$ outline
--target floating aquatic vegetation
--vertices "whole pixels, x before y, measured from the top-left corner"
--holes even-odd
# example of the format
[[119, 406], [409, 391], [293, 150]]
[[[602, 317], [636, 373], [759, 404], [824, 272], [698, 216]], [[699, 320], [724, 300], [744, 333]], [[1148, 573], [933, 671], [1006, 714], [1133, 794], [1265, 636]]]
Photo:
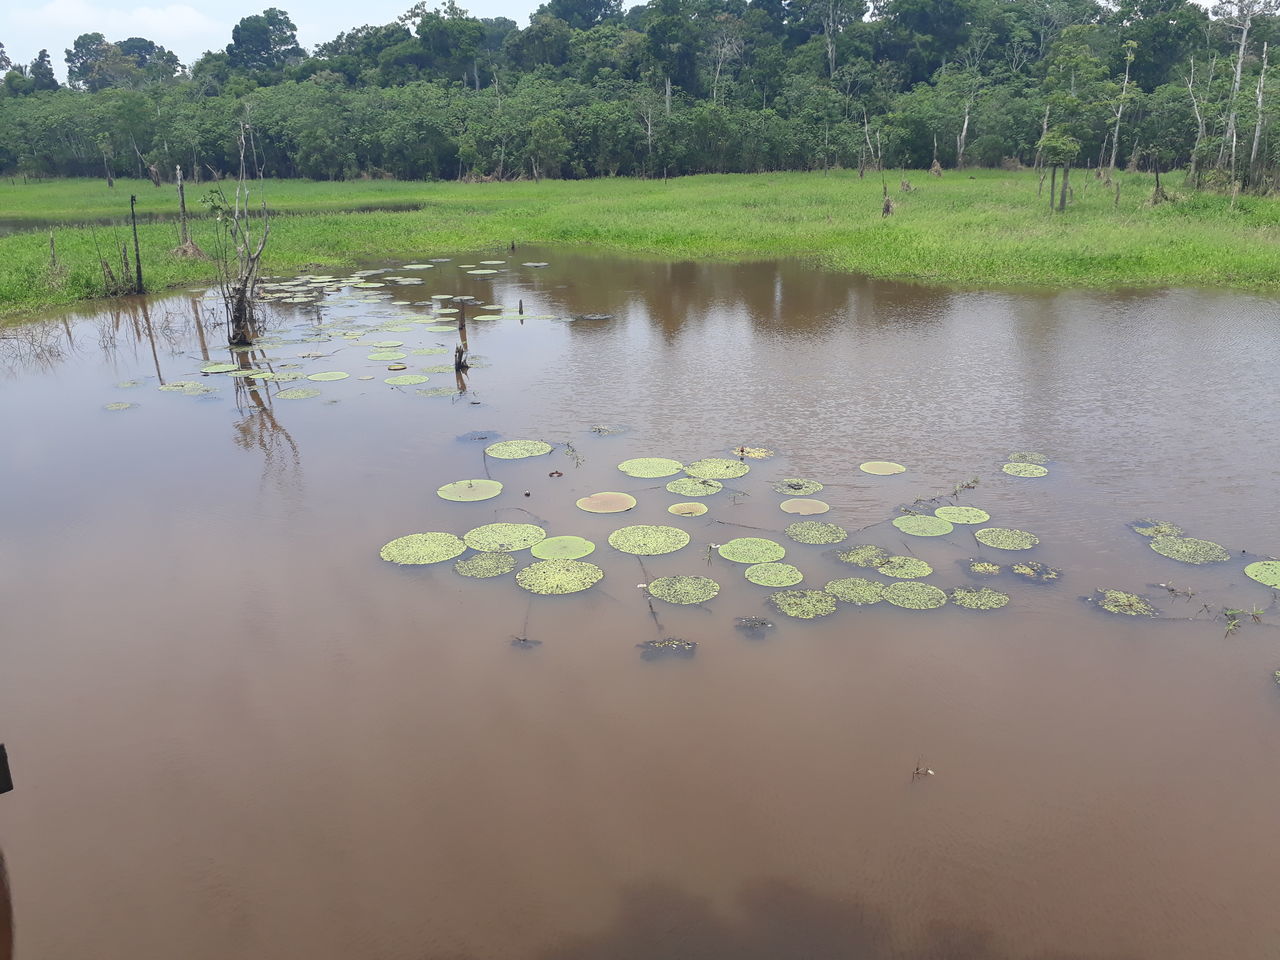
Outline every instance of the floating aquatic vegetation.
[[859, 469], [864, 472], [872, 475], [885, 476], [899, 474], [905, 472], [906, 467], [896, 462], [884, 461], [870, 461], [860, 464]]
[[914, 514], [896, 517], [892, 522], [897, 529], [909, 535], [931, 537], [949, 534], [953, 529], [953, 523], [940, 517]]
[[1185, 531], [1179, 526], [1171, 522], [1157, 520], [1149, 518], [1143, 518], [1129, 524], [1130, 530], [1144, 537], [1151, 538], [1162, 536], [1182, 536]]
[[196, 381], [191, 381], [181, 380], [159, 385], [157, 390], [167, 392], [184, 392], [189, 389], [202, 386]]
[[406, 264], [400, 269], [413, 270], [429, 269], [433, 267], [433, 264], [427, 263], [415, 263], [413, 264]]
[[843, 578], [830, 581], [823, 587], [824, 591], [842, 601], [857, 605], [869, 605], [881, 602], [886, 585], [879, 581], [860, 578]]
[[399, 361], [405, 359], [407, 354], [403, 352], [390, 350], [377, 351], [368, 355], [366, 359], [377, 362]]
[[753, 636], [761, 634], [765, 631], [773, 629], [775, 625], [770, 621], [766, 619], [758, 617], [741, 617], [735, 619], [735, 628], [748, 634]]
[[381, 548], [380, 555], [383, 559], [396, 564], [409, 565], [430, 564], [452, 559], [464, 552], [466, 546], [462, 540], [452, 534], [439, 532], [413, 534], [394, 539]]
[[629, 476], [638, 478], [653, 479], [674, 475], [685, 468], [679, 461], [666, 458], [645, 457], [630, 459], [618, 464], [618, 469]]
[[1049, 472], [1045, 467], [1030, 463], [1009, 462], [1002, 467], [1003, 472], [1012, 476], [1026, 478], [1036, 478], [1046, 476]]
[[897, 579], [915, 579], [930, 575], [933, 571], [931, 565], [924, 561], [917, 558], [904, 556], [891, 556], [881, 564], [877, 565], [878, 572], [886, 576]]
[[437, 494], [443, 499], [456, 502], [470, 502], [487, 500], [499, 495], [503, 488], [502, 483], [489, 479], [470, 479], [451, 482], [437, 488]]
[[999, 574], [1002, 568], [997, 564], [985, 561], [974, 560], [969, 563], [969, 568], [970, 573], [981, 576], [994, 576]]
[[104, 404], [103, 409], [109, 411], [121, 411], [131, 409], [140, 405], [130, 402], [125, 402], [117, 401]]
[[1006, 594], [985, 587], [974, 589], [975, 588], [958, 587], [951, 592], [950, 599], [957, 605], [968, 609], [979, 610], [991, 610], [998, 609], [1006, 605], [1010, 599]]
[[836, 608], [836, 597], [824, 591], [814, 590], [783, 590], [775, 593], [768, 599], [781, 614], [800, 619], [813, 619], [834, 613]]
[[1053, 568], [1034, 561], [1024, 561], [1010, 565], [1010, 571], [1014, 574], [1033, 581], [1045, 583], [1057, 580], [1062, 572], [1057, 568]]
[[348, 378], [349, 374], [345, 372], [337, 371], [328, 371], [308, 375], [307, 379], [311, 381], [322, 382], [336, 381]]
[[526, 262], [521, 265], [528, 267], [541, 268], [550, 265], [546, 262]]
[[824, 485], [816, 481], [799, 478], [787, 478], [776, 482], [773, 486], [774, 491], [781, 494], [787, 494], [797, 497], [807, 497], [822, 490]]
[[641, 524], [620, 528], [609, 535], [608, 542], [614, 548], [622, 552], [639, 556], [655, 556], [674, 552], [686, 546], [690, 540], [689, 534], [678, 528], [662, 525], [651, 525]]
[[739, 478], [749, 472], [750, 466], [738, 460], [723, 458], [704, 458], [688, 465], [685, 469], [688, 476], [699, 479], [713, 479], [718, 480]]
[[1150, 540], [1149, 544], [1154, 551], [1168, 558], [1186, 563], [1199, 565], [1227, 561], [1232, 557], [1223, 546], [1214, 542], [1195, 538], [1174, 536], [1156, 536]]
[[442, 355], [448, 353], [448, 348], [444, 347], [431, 347], [427, 348], [418, 348], [411, 351], [411, 354], [415, 356], [429, 356]]
[[531, 554], [538, 559], [568, 559], [573, 560], [580, 559], [593, 553], [596, 547], [595, 543], [582, 537], [567, 535], [546, 538], [533, 545], [530, 549]]
[[553, 449], [550, 444], [540, 440], [506, 440], [494, 443], [485, 448], [485, 452], [488, 456], [500, 459], [518, 459], [529, 458], [549, 454]]
[[681, 496], [686, 496], [700, 497], [713, 495], [723, 489], [723, 484], [716, 480], [687, 477], [682, 477], [667, 483], [666, 488], [669, 492]]
[[871, 545], [858, 545], [846, 551], [838, 553], [840, 561], [862, 567], [878, 567], [890, 559], [891, 555], [885, 549]]
[[397, 348], [404, 345], [402, 341], [393, 340], [374, 341], [370, 346], [383, 349]]
[[744, 571], [744, 575], [747, 580], [758, 585], [777, 588], [790, 587], [802, 582], [803, 574], [798, 568], [791, 564], [775, 562], [768, 562], [751, 565]]
[[786, 527], [785, 532], [790, 538], [799, 543], [811, 545], [828, 545], [841, 542], [848, 538], [848, 530], [836, 524], [816, 521], [797, 521]]
[[473, 275], [492, 275], [498, 273], [498, 271], [493, 269], [473, 269], [467, 271], [468, 274]]
[[1016, 452], [1008, 454], [1007, 461], [1015, 463], [1026, 463], [1036, 465], [1042, 465], [1049, 462], [1049, 458], [1042, 454], [1031, 452]]
[[828, 512], [831, 508], [829, 504], [823, 501], [809, 498], [790, 498], [780, 503], [780, 509], [784, 512], [799, 515], [818, 515]]
[[516, 573], [516, 581], [524, 589], [534, 594], [547, 595], [562, 595], [580, 592], [589, 588], [601, 580], [605, 574], [601, 568], [590, 562], [568, 559], [552, 559], [538, 561]]
[[1109, 613], [1132, 616], [1141, 616], [1154, 617], [1158, 615], [1154, 607], [1144, 598], [1136, 594], [1110, 589], [1099, 589], [1090, 600]]
[[1019, 550], [1030, 549], [1039, 543], [1039, 538], [1027, 531], [1005, 528], [987, 527], [974, 532], [975, 540], [989, 547], [1005, 550]]
[[463, 576], [473, 578], [490, 578], [504, 575], [511, 572], [515, 567], [517, 562], [515, 556], [509, 553], [501, 552], [487, 552], [477, 554], [464, 560], [455, 561], [454, 568], [456, 572]]
[[672, 656], [684, 658], [691, 658], [696, 654], [697, 642], [673, 637], [668, 637], [660, 640], [651, 640], [636, 645], [641, 651], [641, 657], [645, 660], [652, 660]]
[[990, 519], [990, 515], [985, 511], [979, 508], [960, 506], [944, 506], [938, 508], [934, 511], [934, 515], [953, 524], [976, 524], [987, 523]]
[[690, 517], [703, 515], [709, 511], [705, 504], [694, 502], [683, 502], [671, 505], [667, 508], [669, 513], [674, 515]]
[[[388, 364], [387, 369], [389, 371], [399, 371], [408, 369], [406, 364], [397, 362]], [[368, 379], [373, 379], [372, 376], [363, 376], [358, 378], [363, 380]]]
[[883, 599], [894, 605], [908, 609], [926, 610], [940, 607], [947, 602], [947, 595], [945, 591], [933, 585], [912, 581], [899, 581], [885, 586]]
[[300, 371], [294, 370], [280, 370], [278, 371], [267, 371], [261, 373], [261, 379], [276, 382], [288, 382], [306, 379], [306, 374]]
[[736, 456], [751, 459], [766, 459], [774, 456], [774, 451], [768, 448], [758, 447], [739, 446], [730, 451]]
[[436, 387], [417, 391], [418, 395], [426, 397], [449, 397], [454, 396], [457, 392], [454, 388], [446, 387]]
[[463, 535], [463, 541], [472, 549], [483, 552], [510, 552], [526, 549], [545, 538], [547, 533], [542, 527], [527, 523], [495, 522], [474, 528]]
[[424, 375], [409, 374], [391, 377], [384, 380], [386, 384], [394, 386], [410, 386], [428, 382], [429, 377]]
[[502, 319], [502, 314], [483, 314], [474, 316], [470, 319], [474, 321], [485, 321], [498, 320]]
[[208, 374], [224, 373], [239, 369], [238, 364], [226, 363], [210, 363], [201, 367], [201, 372]]
[[291, 388], [282, 390], [275, 394], [276, 398], [289, 400], [296, 399], [307, 399], [316, 397], [321, 395], [321, 391], [313, 388]]
[[720, 586], [714, 579], [700, 576], [673, 576], [653, 579], [647, 588], [650, 595], [670, 603], [683, 605], [698, 604], [708, 601], [718, 594]]
[[478, 262], [482, 265], [490, 266], [506, 264], [506, 260], [482, 260]]
[[124, 380], [126, 381], [121, 381], [115, 384], [116, 388], [124, 389], [135, 388], [141, 386], [141, 381], [137, 380]]
[[577, 507], [587, 512], [604, 514], [625, 512], [635, 507], [638, 502], [635, 497], [623, 492], [608, 491], [593, 494], [576, 500]]
[[718, 553], [725, 559], [739, 563], [752, 564], [779, 561], [786, 555], [786, 549], [780, 544], [767, 538], [743, 537], [733, 539], [718, 547]]
[[1253, 580], [1270, 587], [1280, 590], [1280, 561], [1274, 560], [1266, 560], [1250, 563], [1244, 569], [1244, 573]]
[[[453, 365], [449, 364], [443, 364], [439, 365], [425, 366], [421, 368], [422, 372], [428, 374], [434, 374], [449, 373], [454, 371]], [[505, 459], [513, 459], [510, 456]]]

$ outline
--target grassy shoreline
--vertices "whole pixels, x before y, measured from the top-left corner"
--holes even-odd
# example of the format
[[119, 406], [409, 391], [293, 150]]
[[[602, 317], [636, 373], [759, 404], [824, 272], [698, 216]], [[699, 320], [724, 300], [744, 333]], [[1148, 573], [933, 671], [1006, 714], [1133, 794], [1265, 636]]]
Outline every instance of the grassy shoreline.
[[[1075, 203], [1064, 215], [1051, 214], [1033, 172], [977, 171], [934, 178], [921, 171], [889, 175], [896, 213], [881, 217], [881, 178], [842, 172], [698, 176], [665, 181], [613, 180], [464, 184], [454, 183], [266, 181], [262, 192], [277, 213], [264, 265], [267, 273], [502, 248], [511, 242], [582, 245], [673, 259], [753, 260], [795, 257], [825, 268], [884, 278], [969, 287], [1130, 287], [1193, 286], [1269, 291], [1280, 289], [1280, 200], [1212, 195], [1186, 192], [1174, 203], [1150, 207], [1151, 177], [1122, 174], [1120, 198], [1089, 174], [1074, 177]], [[122, 180], [110, 192], [101, 181], [63, 180], [0, 184], [0, 222], [40, 224], [40, 229], [0, 237], [0, 317], [94, 298], [102, 292], [96, 250], [118, 249], [129, 234], [122, 220], [110, 226], [75, 226], [80, 222], [127, 216], [128, 196], [136, 193], [142, 212], [172, 214], [177, 206], [173, 188]], [[213, 279], [210, 262], [174, 259], [176, 224], [156, 221], [139, 225], [144, 266], [151, 291]], [[378, 204], [419, 204], [420, 209], [397, 212], [338, 212]], [[212, 247], [212, 225], [202, 218], [192, 224], [197, 243]], [[60, 271], [50, 271], [48, 225], [54, 220]], [[194, 201], [207, 188], [194, 185], [188, 192], [189, 207], [202, 210]], [[904, 195], [895, 188], [904, 175], [916, 189]]]

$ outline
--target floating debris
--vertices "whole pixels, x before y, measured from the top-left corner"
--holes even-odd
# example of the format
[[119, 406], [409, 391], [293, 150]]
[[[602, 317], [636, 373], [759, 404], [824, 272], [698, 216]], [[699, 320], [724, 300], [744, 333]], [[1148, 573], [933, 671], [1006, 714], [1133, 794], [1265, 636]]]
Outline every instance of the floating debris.
[[787, 478], [776, 482], [773, 486], [774, 491], [781, 494], [787, 494], [797, 497], [807, 497], [824, 489], [824, 485], [816, 481], [800, 478]]
[[1004, 607], [1010, 601], [1008, 595], [985, 587], [975, 589], [963, 587], [958, 587], [951, 592], [950, 599], [956, 604], [964, 608], [975, 610], [992, 610]]
[[550, 444], [540, 440], [505, 440], [492, 444], [485, 448], [485, 453], [490, 457], [509, 460], [529, 458], [549, 454], [553, 448]]
[[735, 456], [751, 459], [766, 459], [774, 456], [774, 451], [768, 448], [758, 447], [738, 446], [731, 451]]
[[780, 509], [785, 513], [800, 515], [818, 515], [828, 512], [831, 508], [829, 504], [823, 501], [809, 498], [790, 498], [780, 503]]
[[1025, 478], [1036, 478], [1046, 476], [1049, 472], [1045, 467], [1030, 463], [1011, 462], [1005, 464], [1002, 468], [1003, 472], [1011, 476]]
[[531, 554], [538, 559], [580, 559], [593, 553], [596, 547], [594, 542], [578, 536], [564, 535], [544, 539], [530, 547]]
[[501, 552], [487, 552], [478, 554], [467, 559], [455, 561], [454, 568], [456, 572], [463, 576], [471, 578], [484, 579], [502, 576], [511, 572], [515, 567], [517, 562], [515, 556], [509, 553]]
[[768, 630], [774, 629], [775, 625], [770, 621], [766, 619], [758, 617], [741, 617], [735, 619], [735, 628], [739, 630], [754, 636], [762, 633]]
[[516, 573], [517, 584], [531, 593], [542, 595], [562, 595], [580, 592], [592, 587], [604, 577], [604, 571], [595, 564], [579, 560], [562, 559], [540, 560]]
[[990, 521], [990, 515], [984, 510], [975, 507], [955, 506], [945, 506], [937, 508], [934, 512], [935, 516], [954, 524], [981, 524]]
[[678, 461], [666, 458], [648, 457], [630, 459], [618, 464], [618, 469], [629, 476], [646, 479], [655, 479], [674, 475], [684, 470], [684, 465]]
[[474, 550], [482, 552], [508, 552], [526, 549], [546, 538], [546, 532], [542, 527], [532, 524], [522, 523], [498, 522], [483, 525], [475, 528], [463, 535], [463, 542]]
[[838, 554], [838, 558], [843, 562], [862, 567], [878, 567], [889, 560], [891, 556], [887, 551], [880, 547], [871, 545], [859, 545]]
[[887, 585], [884, 590], [883, 599], [892, 604], [907, 609], [925, 610], [938, 608], [945, 604], [948, 598], [946, 592], [933, 585], [911, 581], [899, 581]]
[[896, 579], [915, 579], [930, 575], [933, 571], [931, 565], [924, 561], [917, 558], [904, 556], [892, 556], [877, 566], [877, 571], [883, 575]]
[[1016, 575], [1032, 581], [1044, 583], [1056, 581], [1061, 576], [1061, 571], [1057, 568], [1053, 568], [1034, 561], [1024, 561], [1010, 565], [1010, 571]]
[[694, 641], [689, 641], [672, 637], [668, 637], [660, 640], [651, 640], [636, 645], [641, 651], [641, 659], [650, 660], [671, 656], [690, 658], [695, 655], [698, 644]]
[[443, 499], [456, 502], [467, 502], [488, 500], [499, 495], [503, 488], [503, 484], [498, 481], [487, 479], [470, 479], [456, 481], [443, 485], [437, 489], [437, 494]]
[[719, 492], [723, 489], [723, 484], [716, 480], [710, 479], [700, 479], [689, 477], [682, 477], [667, 483], [666, 488], [669, 492], [681, 496], [692, 496], [696, 497], [709, 496]]
[[1039, 544], [1039, 538], [1027, 531], [1005, 528], [988, 527], [974, 532], [975, 540], [991, 548], [1006, 550], [1020, 550], [1029, 549]]
[[882, 476], [896, 475], [906, 471], [906, 467], [899, 463], [887, 461], [868, 461], [859, 465], [860, 470], [871, 475]]
[[1252, 579], [1262, 584], [1280, 590], [1280, 561], [1274, 560], [1265, 560], [1251, 563], [1244, 568], [1244, 573]]
[[576, 506], [583, 511], [600, 514], [617, 513], [629, 511], [636, 506], [637, 502], [635, 497], [623, 492], [606, 491], [597, 493], [576, 500]]
[[710, 600], [718, 594], [720, 586], [714, 579], [700, 576], [672, 576], [654, 579], [647, 586], [649, 595], [669, 603], [683, 605], [699, 604]]
[[799, 543], [810, 545], [829, 545], [843, 542], [848, 536], [848, 530], [836, 524], [816, 521], [797, 521], [787, 526], [784, 531], [791, 539]]
[[432, 532], [406, 535], [388, 542], [381, 548], [380, 555], [383, 560], [402, 565], [419, 565], [436, 563], [455, 558], [464, 552], [466, 545], [461, 539], [452, 534], [440, 532]]
[[953, 531], [953, 523], [939, 517], [920, 514], [912, 514], [896, 517], [892, 522], [895, 527], [904, 533], [915, 536], [929, 537], [946, 535]]
[[770, 601], [779, 612], [787, 616], [800, 619], [813, 619], [829, 615], [836, 611], [836, 599], [832, 594], [818, 590], [783, 590], [771, 594]]
[[744, 571], [744, 575], [747, 580], [757, 585], [776, 588], [781, 588], [794, 586], [802, 582], [803, 574], [798, 568], [791, 564], [775, 562], [766, 562], [751, 565]]
[[690, 517], [703, 515], [709, 511], [705, 504], [696, 502], [683, 502], [671, 505], [667, 508], [669, 513], [674, 515]]
[[661, 525], [633, 525], [618, 529], [609, 535], [608, 542], [614, 548], [622, 552], [639, 556], [655, 556], [674, 552], [686, 546], [690, 540], [689, 534], [679, 528]]
[[1150, 540], [1149, 545], [1156, 552], [1171, 559], [1190, 564], [1200, 565], [1228, 561], [1231, 557], [1230, 553], [1221, 545], [1211, 541], [1187, 537], [1171, 536], [1156, 536]]
[[1136, 594], [1110, 589], [1099, 589], [1090, 600], [1107, 612], [1120, 615], [1153, 617], [1158, 616], [1156, 609], [1144, 598]]
[[750, 469], [749, 465], [738, 460], [723, 458], [704, 458], [688, 465], [684, 470], [689, 476], [697, 479], [712, 480], [735, 479], [741, 477], [748, 473]]
[[718, 547], [718, 554], [725, 559], [739, 563], [752, 564], [779, 561], [786, 555], [786, 549], [780, 544], [767, 538], [744, 537], [733, 539]]
[[871, 605], [882, 601], [886, 585], [880, 581], [858, 578], [844, 578], [830, 581], [823, 587], [824, 591], [842, 601], [856, 605]]
[[981, 576], [993, 576], [998, 575], [1001, 571], [1001, 566], [997, 564], [985, 561], [975, 560], [969, 562], [968, 568], [970, 573]]

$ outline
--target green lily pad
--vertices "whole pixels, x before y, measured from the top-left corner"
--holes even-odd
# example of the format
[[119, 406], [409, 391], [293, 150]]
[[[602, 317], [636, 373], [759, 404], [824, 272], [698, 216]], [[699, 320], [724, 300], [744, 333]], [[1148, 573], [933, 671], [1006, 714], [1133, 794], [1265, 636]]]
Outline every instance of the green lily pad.
[[1000, 565], [985, 561], [979, 561], [975, 560], [970, 562], [969, 569], [972, 574], [983, 576], [993, 576], [997, 575], [1002, 571]]
[[263, 379], [267, 378], [263, 375], [268, 372], [255, 368], [242, 368], [237, 370], [228, 372], [227, 376], [233, 378], [240, 378], [257, 377]]
[[904, 515], [896, 518], [892, 521], [894, 526], [905, 534], [928, 537], [945, 535], [952, 532], [954, 526], [951, 522], [936, 516], [918, 515]]
[[1150, 518], [1144, 518], [1130, 524], [1130, 530], [1144, 537], [1151, 538], [1162, 536], [1182, 536], [1185, 531], [1179, 526], [1171, 522], [1155, 520]]
[[860, 578], [844, 578], [830, 581], [823, 587], [824, 591], [845, 602], [857, 605], [869, 605], [881, 602], [886, 585], [879, 581]]
[[926, 610], [940, 607], [947, 602], [947, 595], [945, 591], [933, 585], [911, 581], [897, 581], [885, 587], [883, 598], [891, 604], [908, 609]]
[[224, 373], [239, 369], [238, 364], [226, 363], [210, 363], [201, 367], [201, 372], [209, 374]]
[[167, 392], [184, 392], [188, 390], [203, 386], [196, 381], [191, 381], [181, 380], [179, 381], [173, 381], [158, 386], [157, 390]]
[[780, 503], [780, 509], [784, 512], [799, 515], [818, 515], [828, 512], [831, 508], [829, 504], [820, 500], [808, 498], [790, 498]]
[[686, 546], [690, 540], [689, 534], [679, 528], [662, 525], [652, 525], [642, 524], [620, 528], [609, 535], [608, 544], [621, 552], [639, 556], [655, 556], [674, 552]]
[[848, 538], [848, 530], [836, 524], [816, 521], [797, 521], [787, 526], [784, 531], [790, 538], [799, 543], [811, 545], [827, 545], [839, 543]]
[[311, 381], [321, 382], [338, 381], [349, 377], [349, 373], [338, 371], [329, 371], [325, 372], [321, 372], [309, 375], [307, 379]]
[[775, 562], [768, 562], [751, 565], [744, 571], [744, 575], [747, 580], [758, 585], [776, 588], [790, 587], [802, 582], [803, 574], [798, 568], [790, 564]]
[[871, 545], [859, 545], [838, 554], [839, 559], [843, 562], [862, 567], [877, 567], [889, 560], [891, 555], [885, 549]]
[[1280, 590], [1280, 561], [1274, 560], [1265, 560], [1250, 563], [1244, 569], [1245, 575], [1262, 584]]
[[786, 550], [781, 544], [766, 538], [745, 537], [732, 539], [718, 548], [718, 553], [725, 559], [735, 562], [749, 564], [756, 564], [781, 560], [786, 555]]
[[653, 579], [648, 585], [648, 591], [651, 596], [673, 604], [689, 605], [702, 603], [710, 600], [718, 594], [720, 586], [715, 580], [700, 576], [674, 576]]
[[430, 356], [443, 355], [449, 352], [447, 347], [429, 347], [427, 348], [419, 348], [411, 350], [411, 354], [415, 356]]
[[103, 409], [109, 411], [121, 411], [131, 409], [140, 405], [130, 402], [117, 401], [108, 403], [103, 405]]
[[450, 482], [438, 488], [436, 493], [443, 499], [455, 502], [468, 502], [488, 500], [499, 495], [503, 488], [502, 483], [489, 479], [469, 479]]
[[1029, 549], [1039, 544], [1039, 538], [1027, 531], [1005, 528], [987, 527], [974, 532], [975, 540], [989, 547], [1005, 550], [1020, 550]]
[[1136, 594], [1110, 589], [1098, 590], [1092, 599], [1100, 607], [1107, 612], [1121, 615], [1154, 617], [1158, 615], [1156, 609], [1144, 598]]
[[1015, 452], [1008, 455], [1007, 460], [1016, 463], [1027, 463], [1037, 465], [1042, 465], [1049, 462], [1049, 458], [1042, 454], [1031, 452]]
[[680, 472], [684, 469], [684, 465], [678, 461], [666, 458], [650, 457], [643, 457], [630, 459], [618, 464], [618, 469], [629, 476], [647, 479], [653, 479], [670, 476]]
[[930, 575], [933, 571], [931, 565], [924, 561], [917, 558], [904, 556], [891, 556], [883, 563], [877, 566], [878, 573], [896, 579], [915, 579]]
[[467, 273], [471, 275], [484, 275], [484, 276], [496, 274], [498, 271], [493, 269], [485, 268], [477, 269], [468, 270]]
[[689, 477], [682, 477], [667, 483], [666, 488], [669, 492], [681, 496], [688, 496], [699, 497], [712, 495], [722, 490], [724, 486], [719, 481], [708, 479], [700, 479]]
[[383, 340], [381, 341], [374, 341], [371, 345], [378, 348], [384, 349], [397, 348], [404, 345], [403, 341], [393, 340]]
[[984, 587], [975, 589], [963, 587], [958, 587], [951, 592], [951, 600], [960, 607], [976, 610], [991, 610], [998, 609], [1006, 605], [1010, 599], [1006, 594]]
[[596, 548], [595, 543], [582, 537], [566, 535], [547, 538], [533, 545], [530, 549], [531, 554], [538, 559], [561, 559], [574, 560], [583, 558], [593, 553]]
[[320, 390], [312, 388], [291, 388], [282, 390], [275, 394], [276, 398], [289, 400], [296, 399], [307, 399], [316, 397], [322, 395]]
[[484, 552], [463, 560], [455, 561], [454, 568], [456, 572], [465, 577], [481, 579], [502, 576], [512, 571], [515, 567], [517, 562], [515, 556], [509, 553], [501, 552]]
[[825, 591], [813, 590], [783, 590], [775, 593], [770, 597], [771, 604], [782, 614], [799, 619], [812, 619], [833, 614], [836, 609], [836, 598]]
[[371, 361], [382, 362], [387, 362], [403, 360], [407, 357], [406, 353], [398, 351], [377, 351], [368, 355], [367, 359]]
[[749, 465], [738, 460], [723, 458], [704, 458], [688, 465], [685, 469], [688, 476], [699, 479], [714, 479], [718, 480], [740, 478], [750, 471]]
[[1004, 464], [1002, 471], [1007, 474], [1012, 476], [1026, 478], [1036, 478], [1046, 476], [1049, 472], [1045, 467], [1030, 463], [1020, 463], [1013, 462]]
[[141, 381], [137, 380], [124, 380], [115, 384], [116, 387], [120, 389], [126, 389], [141, 387]]
[[428, 382], [429, 378], [424, 375], [408, 374], [387, 378], [383, 381], [388, 385], [397, 386], [410, 386]]
[[709, 511], [705, 504], [696, 502], [683, 502], [671, 505], [667, 508], [668, 512], [674, 515], [690, 517], [703, 515]]
[[1231, 557], [1230, 553], [1221, 545], [1211, 541], [1187, 537], [1167, 536], [1158, 536], [1151, 539], [1149, 544], [1154, 551], [1166, 557], [1185, 563], [1199, 565], [1228, 561]]
[[542, 440], [506, 440], [494, 443], [485, 448], [485, 453], [489, 456], [499, 459], [518, 459], [529, 458], [549, 454], [553, 449], [551, 445]]
[[384, 560], [401, 565], [413, 565], [430, 564], [452, 559], [460, 555], [465, 549], [465, 543], [453, 534], [437, 532], [407, 535], [390, 541], [381, 548], [380, 555]]
[[753, 459], [767, 459], [774, 456], [775, 452], [768, 448], [758, 447], [740, 446], [735, 448], [731, 451], [735, 456]]
[[307, 375], [301, 371], [291, 370], [280, 370], [276, 371], [267, 371], [262, 373], [260, 379], [276, 382], [290, 382], [305, 379]]
[[979, 508], [960, 506], [945, 506], [937, 508], [934, 512], [935, 516], [954, 524], [981, 524], [990, 521], [990, 515], [985, 511]]
[[773, 490], [778, 493], [795, 497], [807, 497], [824, 489], [824, 485], [816, 481], [799, 478], [787, 478], [777, 482], [773, 486]]
[[567, 559], [552, 559], [538, 561], [516, 573], [516, 581], [522, 588], [532, 593], [542, 595], [562, 595], [580, 592], [589, 588], [602, 579], [604, 574], [600, 567], [586, 561]]
[[576, 506], [587, 512], [604, 514], [625, 512], [635, 507], [637, 503], [636, 498], [627, 493], [610, 491], [605, 491], [581, 498], [576, 501]]
[[546, 532], [543, 528], [533, 524], [521, 523], [497, 522], [483, 525], [469, 531], [462, 537], [465, 544], [475, 550], [482, 552], [512, 552], [529, 548], [546, 537]]
[[906, 471], [906, 467], [899, 463], [887, 461], [869, 461], [860, 464], [859, 469], [864, 472], [872, 475], [883, 476], [893, 475], [902, 473]]

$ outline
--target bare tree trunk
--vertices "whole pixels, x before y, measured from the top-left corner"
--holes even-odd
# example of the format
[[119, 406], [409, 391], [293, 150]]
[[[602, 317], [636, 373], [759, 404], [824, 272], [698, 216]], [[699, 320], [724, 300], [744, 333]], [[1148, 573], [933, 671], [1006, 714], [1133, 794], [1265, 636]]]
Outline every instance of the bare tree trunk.
[[1256, 91], [1256, 110], [1257, 114], [1248, 171], [1250, 185], [1254, 185], [1258, 178], [1257, 163], [1264, 116], [1263, 111], [1264, 88], [1268, 59], [1268, 43], [1264, 41], [1261, 70], [1258, 79]]
[[[1223, 151], [1230, 140], [1230, 175], [1235, 180], [1238, 106], [1238, 97], [1241, 84], [1243, 63], [1247, 48], [1247, 39], [1251, 27], [1252, 11], [1247, 11], [1242, 14], [1242, 19], [1240, 23], [1231, 27], [1240, 31], [1240, 37], [1229, 104], [1228, 120], [1223, 142]], [[1219, 166], [1222, 165], [1223, 153], [1220, 149]]]
[[970, 123], [971, 112], [973, 104], [972, 98], [966, 97], [964, 104], [964, 116], [961, 130], [957, 137], [957, 155], [956, 168], [962, 170], [965, 166], [965, 155], [967, 144], [967, 135]]
[[1065, 211], [1065, 207], [1067, 202], [1069, 173], [1071, 165], [1068, 160], [1063, 166], [1063, 174], [1061, 190], [1058, 208], [1060, 213]]
[[[1207, 132], [1205, 118], [1194, 88], [1194, 76], [1195, 60], [1192, 56], [1188, 76], [1186, 82], [1193, 110], [1197, 124], [1196, 138], [1193, 147], [1190, 167], [1188, 174], [1188, 180], [1198, 185], [1199, 174], [1198, 169], [1200, 149]], [[1211, 61], [1210, 70], [1210, 82], [1212, 78], [1213, 66], [1215, 61]]]
[[1049, 207], [1051, 211], [1053, 210], [1056, 196], [1057, 170], [1058, 166], [1055, 162], [1051, 167], [1050, 203]]
[[1109, 165], [1108, 177], [1114, 176], [1116, 166], [1118, 150], [1120, 127], [1125, 104], [1125, 100], [1130, 79], [1130, 71], [1133, 58], [1131, 47], [1126, 58], [1125, 73], [1120, 96], [1116, 109], [1115, 122], [1112, 134], [1112, 146]]
[[[1050, 108], [1046, 103], [1044, 114], [1042, 121], [1042, 132], [1040, 142], [1042, 143], [1047, 133], [1049, 124]], [[1040, 168], [1042, 159], [1042, 148], [1038, 146], [1033, 165], [1034, 168]]]

